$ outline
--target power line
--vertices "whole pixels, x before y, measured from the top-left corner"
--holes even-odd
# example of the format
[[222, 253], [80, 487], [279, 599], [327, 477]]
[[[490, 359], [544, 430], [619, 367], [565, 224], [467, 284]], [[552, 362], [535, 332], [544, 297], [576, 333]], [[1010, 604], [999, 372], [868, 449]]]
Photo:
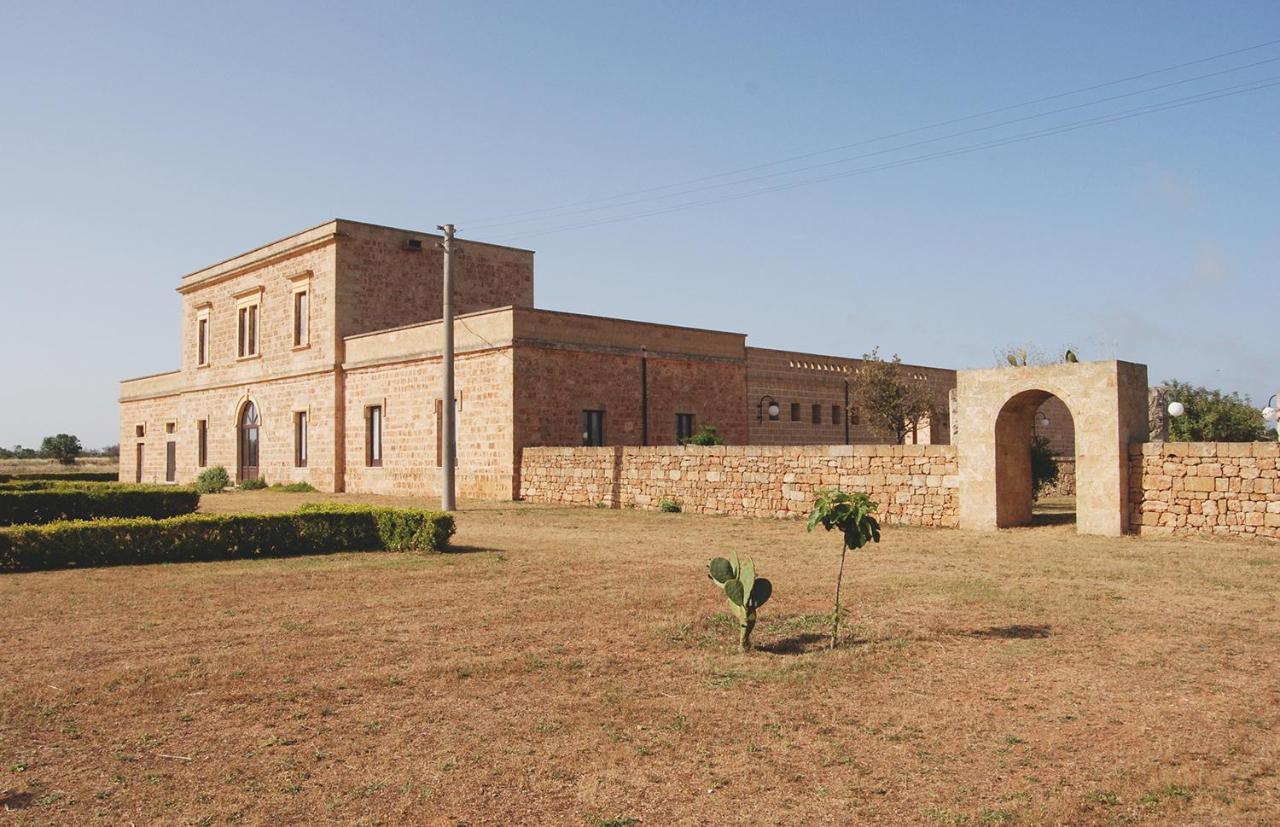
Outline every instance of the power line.
[[697, 193], [782, 177], [888, 154], [1051, 116], [1149, 93], [1210, 78], [1241, 71], [1280, 61], [1280, 57], [1273, 57], [1247, 64], [1178, 80], [1155, 86], [1102, 98], [982, 126], [976, 127], [856, 155], [839, 158], [805, 166], [657, 195], [652, 195], [611, 204], [568, 211], [558, 211], [552, 215], [479, 225], [480, 229], [544, 220], [548, 218], [566, 218], [598, 211], [615, 209]]
[[1019, 135], [913, 157], [884, 164], [820, 176], [730, 195], [687, 202], [656, 210], [613, 217], [576, 225], [563, 226], [517, 234], [507, 238], [524, 238], [598, 226], [665, 214], [695, 207], [743, 199], [769, 193], [783, 191], [833, 180], [861, 175], [1028, 141], [1130, 119], [1137, 117], [1279, 86], [1280, 76], [1273, 76], [1264, 79], [1195, 94], [1157, 104], [1152, 104]]
[[499, 216], [489, 221], [471, 222], [468, 226], [483, 228], [509, 219], [555, 212], [560, 210], [612, 201], [681, 187], [754, 171], [823, 155], [981, 118], [1075, 95], [1106, 88], [1250, 52], [1280, 44], [1280, 38], [1104, 82], [1006, 105], [976, 113], [935, 122], [854, 142], [727, 171], [633, 191]]

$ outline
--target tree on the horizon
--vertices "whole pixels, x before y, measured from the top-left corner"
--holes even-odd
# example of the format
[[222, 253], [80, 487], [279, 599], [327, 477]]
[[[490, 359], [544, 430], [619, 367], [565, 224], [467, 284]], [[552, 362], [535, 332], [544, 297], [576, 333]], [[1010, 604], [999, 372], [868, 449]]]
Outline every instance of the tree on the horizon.
[[79, 455], [84, 451], [78, 437], [69, 434], [61, 433], [53, 436], [45, 437], [40, 450], [41, 455], [56, 460], [63, 465], [74, 465]]

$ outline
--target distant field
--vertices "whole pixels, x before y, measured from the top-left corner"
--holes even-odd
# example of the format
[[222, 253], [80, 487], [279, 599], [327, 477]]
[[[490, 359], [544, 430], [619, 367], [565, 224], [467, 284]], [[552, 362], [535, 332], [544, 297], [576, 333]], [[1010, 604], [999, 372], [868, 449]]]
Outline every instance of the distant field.
[[[1259, 542], [1077, 537], [1063, 525], [986, 534], [887, 527], [882, 545], [850, 557], [845, 582], [850, 637], [836, 653], [824, 649], [838, 545], [830, 534], [807, 535], [797, 522], [604, 510], [567, 510], [508, 503], [463, 505], [454, 555], [420, 556], [386, 553], [37, 573], [0, 576], [0, 607], [7, 625], [0, 671], [0, 797], [10, 824], [410, 823], [415, 824], [1267, 824], [1280, 808], [1280, 545]], [[739, 657], [721, 593], [704, 576], [707, 558], [733, 550], [751, 557], [776, 586], [756, 633], [761, 652]], [[309, 500], [422, 501], [252, 492], [205, 497], [208, 511], [276, 510]]]
[[118, 460], [112, 458], [92, 457], [79, 459], [75, 465], [64, 465], [52, 460], [40, 459], [0, 459], [0, 475], [42, 473], [55, 474], [78, 473], [118, 473]]

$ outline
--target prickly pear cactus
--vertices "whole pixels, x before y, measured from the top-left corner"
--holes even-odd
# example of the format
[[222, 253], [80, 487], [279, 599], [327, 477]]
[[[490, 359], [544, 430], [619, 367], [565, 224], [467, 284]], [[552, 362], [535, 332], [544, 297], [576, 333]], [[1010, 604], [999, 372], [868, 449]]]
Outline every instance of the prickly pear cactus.
[[742, 652], [749, 651], [751, 644], [750, 637], [755, 625], [757, 609], [770, 599], [773, 587], [768, 579], [756, 577], [754, 564], [750, 557], [740, 563], [735, 552], [729, 559], [717, 557], [710, 561], [708, 568], [709, 577], [723, 588], [731, 610], [739, 623], [739, 644]]

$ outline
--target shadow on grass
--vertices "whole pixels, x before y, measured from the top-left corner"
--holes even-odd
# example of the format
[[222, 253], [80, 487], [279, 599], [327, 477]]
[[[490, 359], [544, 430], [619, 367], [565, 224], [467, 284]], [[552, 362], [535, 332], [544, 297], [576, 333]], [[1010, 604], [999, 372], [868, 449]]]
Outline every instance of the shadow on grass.
[[1046, 512], [1033, 514], [1029, 525], [1033, 527], [1044, 527], [1051, 526], [1072, 525], [1076, 525], [1076, 515], [1074, 511], [1068, 512]]
[[4, 795], [0, 795], [0, 805], [7, 811], [25, 809], [30, 806], [34, 798], [34, 793], [28, 792], [13, 792]]
[[479, 546], [461, 545], [450, 543], [441, 553], [448, 555], [484, 553], [496, 553], [501, 550], [497, 549]]
[[1051, 637], [1050, 625], [1026, 625], [1016, 624], [1014, 625], [991, 627], [984, 629], [971, 631], [967, 634], [972, 637], [988, 639], [1041, 639]]
[[[830, 632], [804, 632], [774, 641], [758, 644], [755, 648], [763, 652], [780, 655], [793, 655], [826, 650], [830, 650]], [[864, 638], [848, 638], [842, 636], [839, 643], [839, 648], [862, 645], [870, 642]]]

